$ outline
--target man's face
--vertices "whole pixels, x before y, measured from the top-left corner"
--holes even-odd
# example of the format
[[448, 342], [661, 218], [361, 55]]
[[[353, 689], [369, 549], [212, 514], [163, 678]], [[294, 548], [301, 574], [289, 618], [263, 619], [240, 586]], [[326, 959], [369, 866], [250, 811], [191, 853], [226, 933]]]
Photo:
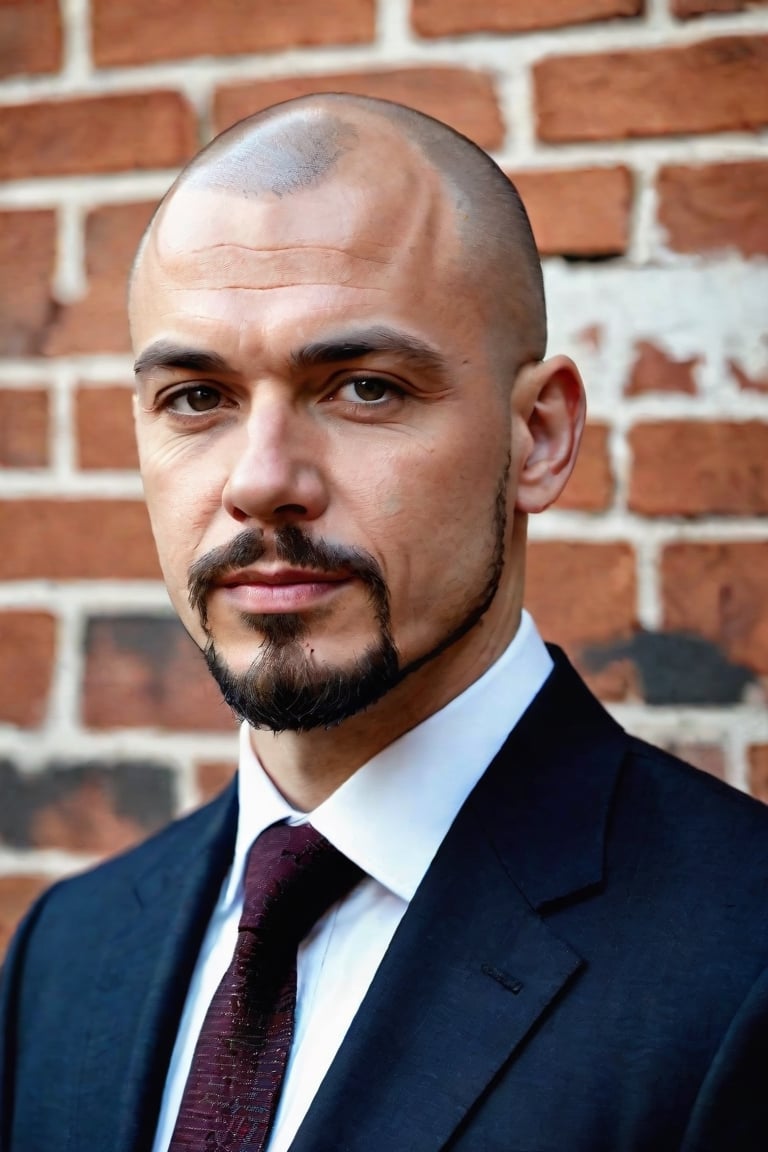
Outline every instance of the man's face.
[[231, 703], [266, 700], [265, 712], [245, 713], [252, 723], [277, 728], [333, 723], [371, 702], [408, 670], [469, 629], [454, 649], [457, 662], [477, 663], [474, 623], [492, 601], [496, 586], [520, 577], [502, 566], [507, 545], [504, 524], [516, 464], [509, 386], [493, 379], [479, 293], [466, 279], [451, 206], [435, 180], [417, 180], [393, 173], [376, 188], [335, 177], [308, 192], [248, 199], [211, 190], [184, 188], [168, 203], [145, 253], [132, 294], [132, 326], [138, 363], [137, 433], [145, 491], [164, 576], [176, 611], [207, 655]]

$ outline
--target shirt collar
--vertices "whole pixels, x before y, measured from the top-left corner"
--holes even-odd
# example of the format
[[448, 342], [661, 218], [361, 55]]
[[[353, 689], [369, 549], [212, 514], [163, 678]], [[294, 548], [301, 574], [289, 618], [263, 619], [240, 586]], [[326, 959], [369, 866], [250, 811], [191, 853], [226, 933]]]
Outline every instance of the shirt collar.
[[508, 648], [482, 676], [442, 709], [380, 751], [312, 812], [302, 814], [291, 807], [265, 774], [252, 748], [248, 724], [241, 726], [238, 782], [239, 814], [235, 853], [224, 896], [226, 905], [240, 897], [245, 862], [250, 846], [266, 827], [280, 820], [296, 822], [308, 821], [367, 874], [406, 901], [410, 901], [461, 806], [549, 675], [553, 662], [529, 614], [523, 612], [519, 629]]

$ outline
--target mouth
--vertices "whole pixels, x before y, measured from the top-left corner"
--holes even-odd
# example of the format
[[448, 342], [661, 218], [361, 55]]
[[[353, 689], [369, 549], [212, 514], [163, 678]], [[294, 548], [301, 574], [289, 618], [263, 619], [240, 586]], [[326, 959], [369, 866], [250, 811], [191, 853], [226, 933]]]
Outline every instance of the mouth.
[[282, 566], [244, 569], [228, 573], [216, 582], [213, 591], [221, 593], [226, 599], [241, 611], [252, 613], [278, 613], [293, 612], [315, 606], [337, 593], [341, 587], [349, 583], [353, 578], [349, 572], [341, 570], [329, 572], [302, 568]]

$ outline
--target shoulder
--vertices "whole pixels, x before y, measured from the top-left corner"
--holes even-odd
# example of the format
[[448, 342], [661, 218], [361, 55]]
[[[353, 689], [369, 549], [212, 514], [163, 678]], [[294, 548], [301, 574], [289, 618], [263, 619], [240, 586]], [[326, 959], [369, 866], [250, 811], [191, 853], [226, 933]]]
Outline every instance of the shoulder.
[[765, 911], [768, 876], [768, 807], [718, 779], [637, 738], [629, 737], [615, 800], [611, 837], [618, 853], [630, 857], [639, 874], [658, 878], [653, 893], [672, 889], [689, 908], [719, 908], [725, 919], [754, 907]]
[[236, 792], [232, 786], [212, 801], [166, 826], [137, 846], [98, 864], [83, 872], [56, 882], [36, 901], [22, 924], [19, 935], [24, 935], [42, 926], [48, 940], [59, 924], [69, 936], [73, 916], [77, 918], [85, 930], [91, 923], [96, 931], [103, 917], [112, 917], [130, 893], [148, 877], [160, 875], [171, 865], [187, 859], [194, 860], [198, 850], [214, 836], [233, 841], [236, 821]]

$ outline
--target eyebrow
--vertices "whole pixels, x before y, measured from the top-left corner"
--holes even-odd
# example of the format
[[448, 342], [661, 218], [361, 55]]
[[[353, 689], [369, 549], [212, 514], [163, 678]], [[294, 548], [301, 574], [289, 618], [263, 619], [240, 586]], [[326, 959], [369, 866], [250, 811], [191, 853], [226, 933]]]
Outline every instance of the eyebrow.
[[178, 369], [198, 372], [225, 373], [234, 374], [234, 370], [223, 357], [216, 352], [180, 345], [168, 340], [162, 339], [148, 346], [137, 359], [134, 365], [134, 373], [138, 376], [159, 369], [171, 370]]
[[[427, 371], [441, 378], [447, 378], [449, 374], [447, 361], [437, 348], [413, 335], [390, 327], [377, 326], [365, 329], [359, 329], [310, 343], [295, 350], [290, 357], [293, 368], [304, 369], [326, 364], [342, 363], [381, 353], [392, 353], [418, 369]], [[237, 371], [223, 356], [213, 351], [182, 345], [166, 339], [161, 339], [148, 346], [138, 357], [134, 365], [134, 373], [139, 377], [156, 370], [181, 370], [205, 373], [236, 375]]]
[[292, 354], [291, 360], [294, 367], [305, 368], [354, 360], [381, 353], [393, 353], [416, 368], [428, 371], [440, 377], [447, 377], [449, 373], [447, 361], [439, 350], [428, 343], [408, 333], [390, 327], [376, 326], [309, 343]]

